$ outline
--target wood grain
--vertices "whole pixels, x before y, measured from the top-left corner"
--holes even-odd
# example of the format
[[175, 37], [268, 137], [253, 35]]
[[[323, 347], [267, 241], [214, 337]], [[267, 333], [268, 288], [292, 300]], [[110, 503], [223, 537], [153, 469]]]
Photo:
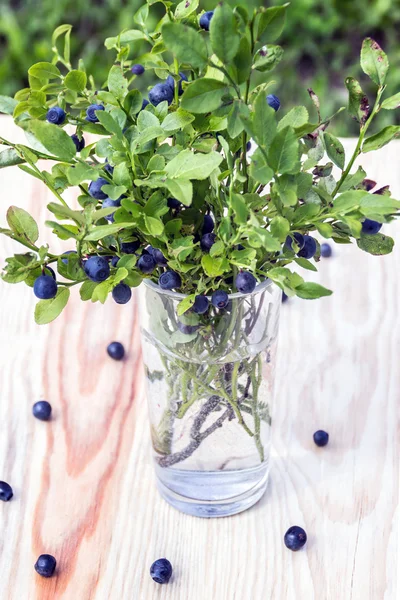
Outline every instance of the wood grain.
[[[178, 513], [159, 498], [153, 480], [139, 340], [139, 325], [135, 302], [121, 307], [110, 301], [104, 306], [82, 304], [76, 293], [61, 320], [42, 328], [33, 322], [34, 295], [26, 286], [0, 284], [0, 367], [1, 377], [0, 414], [0, 478], [14, 486], [14, 500], [0, 505], [0, 596], [9, 600], [153, 600], [395, 600], [399, 595], [396, 567], [398, 556], [399, 449], [399, 282], [400, 260], [398, 247], [390, 257], [374, 258], [351, 247], [335, 247], [335, 257], [322, 261], [316, 280], [336, 290], [334, 296], [317, 301], [290, 300], [282, 309], [276, 401], [273, 412], [273, 456], [270, 483], [266, 496], [256, 507], [238, 516], [217, 520], [200, 520]], [[39, 183], [14, 168], [0, 172], [2, 195], [1, 224], [9, 203], [28, 208], [43, 223], [49, 196]], [[396, 165], [400, 143], [363, 157], [368, 173], [382, 185], [391, 183], [395, 197], [400, 197], [400, 178]], [[153, 559], [168, 556], [175, 569], [169, 586], [157, 586], [147, 573]], [[304, 525], [310, 538], [304, 551], [292, 553], [283, 546], [282, 536], [292, 524]], [[35, 574], [33, 565], [39, 553], [53, 553], [58, 561], [58, 576], [46, 581]], [[31, 404], [42, 397], [50, 400], [55, 414], [50, 424], [37, 421], [31, 415]], [[104, 348], [113, 339], [122, 341], [129, 350], [127, 360], [119, 364], [108, 359]], [[319, 450], [312, 442], [312, 433], [320, 427], [330, 431], [330, 446]], [[1, 259], [11, 254], [15, 243], [0, 237]], [[13, 135], [13, 123], [2, 118], [0, 125], [5, 137]], [[42, 228], [41, 242], [50, 240], [50, 233]], [[353, 147], [354, 141], [345, 140], [346, 149]], [[395, 226], [384, 227], [393, 234]]]

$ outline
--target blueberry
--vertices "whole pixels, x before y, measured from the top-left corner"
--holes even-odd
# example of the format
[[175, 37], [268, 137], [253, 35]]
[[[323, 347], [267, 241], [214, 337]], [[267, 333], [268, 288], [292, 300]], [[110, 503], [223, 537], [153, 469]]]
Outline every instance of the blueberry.
[[158, 282], [160, 287], [165, 290], [170, 290], [180, 288], [182, 284], [180, 275], [172, 270], [168, 270], [161, 275]]
[[97, 104], [92, 104], [87, 108], [86, 113], [86, 120], [90, 122], [94, 123], [98, 122], [98, 118], [96, 114], [96, 111], [105, 110], [103, 105]]
[[[102, 204], [102, 208], [120, 207], [121, 205], [121, 198], [120, 198], [116, 200], [112, 200], [112, 199], [107, 197], [103, 200]], [[107, 216], [104, 218], [110, 222], [114, 222], [114, 215], [113, 213]]]
[[[188, 81], [188, 80], [187, 76], [183, 73], [181, 72], [179, 73], [180, 77], [178, 91], [179, 96], [183, 95], [182, 81]], [[174, 92], [176, 80], [170, 75], [167, 79], [166, 81], [166, 85], [168, 85], [172, 90]]]
[[326, 446], [328, 444], [329, 438], [329, 434], [326, 432], [322, 430], [318, 430], [313, 434], [313, 438], [316, 445], [320, 447]]
[[140, 246], [140, 241], [138, 240], [137, 240], [129, 242], [125, 242], [121, 244], [121, 251], [126, 254], [133, 254], [138, 250]]
[[57, 125], [60, 125], [65, 121], [66, 115], [65, 111], [61, 108], [57, 106], [56, 107], [50, 108], [47, 113], [46, 116], [46, 120], [50, 123]]
[[[70, 251], [65, 251], [63, 254], [63, 256], [70, 254], [77, 254], [77, 252], [73, 250], [68, 250]], [[68, 258], [62, 258], [62, 262], [67, 265], [68, 263]]]
[[141, 75], [145, 72], [145, 68], [140, 64], [134, 64], [131, 68], [131, 72], [135, 75]]
[[125, 304], [129, 302], [131, 298], [132, 294], [131, 288], [127, 284], [123, 283], [120, 283], [114, 287], [112, 291], [112, 296], [114, 300], [117, 304]]
[[285, 303], [288, 299], [289, 298], [285, 292], [282, 292], [282, 303]]
[[38, 419], [43, 421], [47, 421], [49, 420], [51, 416], [52, 408], [49, 402], [43, 400], [35, 403], [32, 408], [32, 412], [34, 417]]
[[114, 171], [114, 167], [110, 165], [106, 159], [105, 163], [104, 164], [104, 170], [110, 175], [112, 175]]
[[92, 197], [99, 200], [103, 200], [107, 198], [107, 194], [101, 190], [102, 186], [103, 186], [109, 183], [105, 178], [101, 177], [100, 177], [95, 181], [93, 181], [89, 184], [88, 191], [91, 197]]
[[156, 267], [156, 262], [152, 255], [150, 254], [142, 254], [139, 259], [137, 265], [138, 267], [143, 273], [148, 274], [152, 273]]
[[195, 333], [199, 328], [199, 326], [188, 325], [181, 323], [183, 322], [178, 321], [177, 324], [178, 330], [187, 335], [189, 335]]
[[299, 251], [297, 255], [300, 257], [308, 259], [312, 258], [315, 254], [317, 249], [317, 245], [315, 239], [310, 236], [306, 235], [304, 235], [304, 247]]
[[271, 94], [267, 96], [267, 101], [268, 105], [276, 111], [278, 111], [280, 107], [280, 101], [278, 97], [275, 95]]
[[246, 151], [248, 152], [250, 151], [252, 146], [251, 141], [248, 141], [246, 147]]
[[77, 134], [73, 134], [70, 136], [75, 145], [77, 152], [80, 152], [85, 146], [85, 141], [83, 137], [79, 138]]
[[57, 283], [51, 275], [42, 275], [37, 277], [34, 283], [34, 287], [33, 288], [35, 296], [40, 299], [50, 299], [55, 297], [57, 293]]
[[292, 526], [286, 531], [284, 538], [284, 542], [287, 548], [293, 551], [296, 551], [302, 548], [305, 544], [307, 540], [307, 535], [304, 529], [298, 526]]
[[123, 345], [119, 342], [113, 342], [108, 345], [107, 350], [108, 355], [115, 360], [119, 361], [123, 359], [125, 355], [125, 350]]
[[211, 248], [215, 242], [216, 236], [214, 233], [206, 233], [201, 237], [200, 246], [201, 244], [201, 249], [205, 252], [209, 252]]
[[377, 234], [380, 230], [382, 226], [382, 224], [376, 221], [372, 220], [366, 218], [363, 222], [362, 225], [362, 232], [366, 234], [373, 235]]
[[153, 580], [159, 584], [163, 584], [168, 583], [172, 575], [172, 565], [166, 558], [162, 558], [155, 561], [151, 566], [150, 570], [150, 574]]
[[332, 254], [332, 249], [329, 243], [322, 243], [321, 246], [321, 256], [325, 258], [327, 258], [331, 256]]
[[149, 106], [149, 101], [147, 99], [143, 99], [142, 106], [141, 110], [144, 110], [145, 109], [148, 104]]
[[150, 90], [149, 95], [149, 101], [155, 106], [166, 100], [171, 105], [174, 96], [173, 91], [170, 86], [164, 83], [158, 83]]
[[167, 200], [167, 204], [169, 208], [174, 209], [179, 209], [181, 205], [181, 204], [177, 199], [173, 198], [168, 198]]
[[292, 244], [293, 238], [299, 248], [299, 250], [303, 250], [305, 243], [304, 237], [301, 233], [296, 232], [286, 237], [285, 245], [291, 250], [293, 250]]
[[93, 281], [98, 283], [104, 281], [109, 277], [110, 273], [110, 267], [108, 262], [106, 258], [99, 256], [90, 256], [84, 266], [85, 272], [89, 279]]
[[8, 483], [1, 481], [0, 482], [0, 500], [7, 502], [13, 497], [13, 491], [11, 487]]
[[148, 249], [148, 251], [153, 257], [158, 266], [165, 266], [167, 265], [167, 261], [162, 252], [158, 249], [151, 246]]
[[206, 11], [200, 18], [200, 19], [199, 23], [201, 28], [207, 31], [209, 31], [210, 25], [211, 20], [214, 14], [214, 11]]
[[212, 233], [214, 229], [214, 222], [212, 218], [208, 213], [204, 217], [202, 231], [202, 235], [209, 234], [207, 233]]
[[209, 301], [207, 297], [203, 295], [196, 295], [194, 303], [192, 309], [195, 313], [199, 314], [203, 314], [207, 312], [209, 305]]
[[113, 256], [111, 260], [111, 266], [113, 267], [117, 267], [117, 265], [120, 259], [121, 258], [117, 256]]
[[256, 286], [257, 282], [253, 274], [246, 271], [242, 271], [237, 275], [235, 283], [237, 290], [241, 293], [247, 294], [253, 292]]
[[45, 268], [44, 274], [49, 274], [46, 272], [50, 272], [49, 273], [54, 280], [56, 280], [56, 275], [54, 271], [51, 267], [47, 266]]
[[45, 554], [40, 555], [35, 564], [34, 567], [37, 573], [43, 577], [49, 578], [54, 574], [56, 567], [56, 560], [52, 555]]
[[226, 308], [229, 302], [229, 298], [228, 293], [222, 290], [216, 290], [212, 295], [211, 302], [215, 308], [223, 309]]

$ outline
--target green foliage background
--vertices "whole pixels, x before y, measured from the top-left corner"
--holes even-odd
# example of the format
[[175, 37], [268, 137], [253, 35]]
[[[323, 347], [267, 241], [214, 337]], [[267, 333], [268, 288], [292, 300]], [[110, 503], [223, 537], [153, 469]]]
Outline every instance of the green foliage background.
[[[321, 100], [323, 115], [328, 116], [347, 102], [347, 91], [343, 83], [344, 76], [351, 75], [362, 81], [367, 92], [372, 89], [359, 67], [359, 51], [363, 37], [367, 35], [376, 39], [390, 56], [392, 66], [387, 95], [400, 91], [400, 45], [397, 38], [400, 25], [400, 0], [294, 0], [289, 8], [286, 28], [280, 42], [285, 50], [284, 60], [273, 75], [276, 85], [273, 91], [280, 97], [285, 110], [294, 105], [309, 103], [307, 89], [311, 84]], [[94, 3], [77, 2], [72, 0], [3, 0], [0, 4], [0, 94], [11, 95], [26, 85], [26, 72], [32, 63], [51, 58], [51, 33], [61, 23], [71, 23], [74, 27], [71, 39], [72, 47], [72, 58], [80, 56], [84, 58], [88, 71], [92, 72], [97, 82], [103, 82], [114, 56], [104, 48], [103, 42], [105, 38], [133, 25], [133, 15], [144, 0], [101, 0]], [[357, 125], [349, 122], [348, 117], [341, 115], [332, 130], [338, 135], [357, 134]], [[270, 6], [283, 4], [283, 0], [245, 0], [246, 7], [263, 5]], [[380, 126], [400, 121], [396, 111], [385, 111], [380, 120]], [[201, 5], [206, 11], [215, 8], [216, 0], [202, 0]], [[144, 76], [137, 82], [142, 91], [151, 84], [152, 80]], [[155, 22], [161, 5], [152, 6]], [[231, 5], [239, 4], [238, 0], [228, 0]]]

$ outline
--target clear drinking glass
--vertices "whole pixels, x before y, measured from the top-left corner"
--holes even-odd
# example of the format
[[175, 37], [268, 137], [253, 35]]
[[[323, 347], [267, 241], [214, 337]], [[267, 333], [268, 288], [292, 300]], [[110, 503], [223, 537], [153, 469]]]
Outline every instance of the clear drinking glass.
[[164, 290], [147, 280], [141, 287], [140, 300], [142, 340], [152, 441], [157, 481], [160, 492], [169, 503], [183, 512], [202, 517], [227, 516], [247, 509], [260, 499], [267, 487], [271, 420], [270, 415], [276, 360], [276, 345], [282, 291], [269, 281], [259, 284], [252, 294], [232, 294], [226, 310], [218, 310], [211, 306], [205, 315], [189, 312], [177, 317], [177, 307], [184, 295]]

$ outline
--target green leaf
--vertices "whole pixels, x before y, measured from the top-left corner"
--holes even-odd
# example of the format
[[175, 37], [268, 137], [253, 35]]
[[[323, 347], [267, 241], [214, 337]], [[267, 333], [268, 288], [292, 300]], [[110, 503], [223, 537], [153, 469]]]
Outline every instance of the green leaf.
[[308, 123], [309, 115], [307, 109], [303, 106], [296, 106], [289, 111], [278, 123], [278, 131], [280, 131], [286, 127], [289, 126], [294, 128], [298, 128]]
[[368, 216], [385, 215], [389, 215], [398, 212], [400, 209], [400, 201], [394, 199], [388, 196], [382, 196], [374, 194], [369, 194], [362, 198], [360, 204], [360, 209], [363, 215]]
[[179, 130], [181, 130], [193, 121], [195, 118], [192, 114], [181, 108], [178, 108], [177, 111], [168, 114], [162, 122], [161, 127], [168, 133], [173, 133]]
[[[382, 102], [381, 107], [382, 108], [386, 110], [391, 110], [396, 109], [400, 107], [400, 92], [386, 99]], [[1, 109], [1, 100], [0, 101], [0, 112], [2, 112]]]
[[141, 31], [136, 29], [130, 29], [132, 30], [127, 30], [123, 32], [118, 36], [114, 37], [106, 38], [104, 44], [107, 49], [115, 48], [117, 44], [125, 44], [138, 41], [145, 40], [146, 38], [145, 34]]
[[[131, 115], [135, 115], [141, 110], [143, 99], [142, 95], [139, 90], [133, 89], [128, 92], [124, 99], [123, 106], [126, 111]], [[147, 110], [143, 112], [148, 112]]]
[[342, 192], [349, 190], [352, 188], [356, 188], [365, 178], [366, 177], [366, 173], [363, 168], [359, 166], [356, 172], [348, 176], [345, 180], [341, 187]]
[[190, 206], [192, 202], [193, 192], [193, 186], [190, 180], [182, 178], [175, 179], [167, 179], [165, 183], [171, 195], [182, 203], [186, 206]]
[[13, 114], [14, 110], [18, 103], [18, 101], [11, 97], [0, 95], [0, 113], [11, 115]]
[[299, 170], [299, 146], [297, 138], [294, 131], [291, 127], [286, 127], [277, 133], [271, 144], [268, 155], [268, 160], [269, 164], [275, 173], [294, 173]]
[[80, 290], [80, 296], [82, 301], [87, 301], [91, 299], [93, 294], [94, 290], [98, 284], [96, 282], [90, 281], [86, 281], [81, 285]]
[[36, 242], [39, 236], [38, 227], [35, 221], [28, 212], [23, 209], [14, 206], [10, 206], [6, 215], [8, 225], [15, 235], [21, 238], [29, 241], [33, 244]]
[[[244, 83], [248, 78], [250, 76], [252, 64], [252, 55], [251, 50], [250, 43], [247, 37], [243, 36], [240, 42], [239, 49], [233, 61], [233, 65], [236, 71], [236, 81], [240, 84]], [[223, 75], [220, 71], [219, 74]]]
[[222, 98], [226, 92], [227, 88], [225, 83], [217, 80], [205, 78], [200, 78], [189, 84], [184, 93], [181, 99], [181, 106], [188, 111], [195, 113], [207, 113], [216, 110], [221, 104]]
[[361, 234], [361, 238], [357, 240], [358, 247], [364, 251], [376, 256], [385, 255], [391, 253], [394, 246], [394, 240], [390, 237], [379, 233], [374, 235]]
[[31, 66], [28, 70], [28, 74], [33, 77], [39, 79], [48, 79], [61, 78], [61, 74], [59, 70], [56, 66], [51, 63], [45, 62], [40, 62]]
[[237, 28], [237, 23], [232, 8], [226, 3], [222, 3], [217, 5], [212, 19], [210, 25], [210, 38], [212, 49], [216, 56], [221, 60], [224, 65], [229, 66], [239, 49], [240, 37]]
[[141, 27], [145, 27], [147, 19], [149, 15], [149, 7], [146, 3], [138, 9], [133, 18], [134, 22], [138, 24]]
[[340, 140], [328, 132], [324, 132], [324, 139], [326, 151], [328, 156], [334, 163], [337, 166], [343, 171], [345, 164], [345, 153], [344, 148]]
[[163, 222], [159, 219], [145, 214], [144, 217], [144, 221], [147, 229], [151, 236], [158, 236], [162, 234], [164, 229]]
[[189, 310], [191, 309], [194, 303], [196, 295], [194, 294], [186, 296], [181, 302], [180, 301], [177, 307], [177, 316], [181, 316]]
[[129, 229], [133, 227], [133, 224], [128, 222], [129, 223], [118, 223], [107, 225], [101, 225], [96, 227], [90, 232], [85, 236], [85, 240], [92, 241], [97, 241], [106, 237], [110, 235], [113, 235], [124, 229]]
[[349, 100], [348, 109], [350, 113], [361, 125], [365, 124], [368, 117], [369, 111], [369, 102], [367, 97], [364, 93], [358, 81], [351, 77], [345, 79], [345, 83], [349, 93]]
[[222, 257], [218, 258], [212, 257], [208, 254], [204, 254], [202, 257], [201, 262], [203, 268], [207, 276], [212, 277], [216, 277], [221, 275], [229, 269], [229, 265], [226, 258]]
[[362, 148], [362, 152], [365, 153], [377, 150], [381, 148], [390, 142], [394, 139], [400, 136], [400, 126], [391, 125], [384, 128], [384, 129], [379, 132], [371, 136], [365, 140]]
[[264, 92], [260, 92], [257, 97], [254, 104], [254, 111], [252, 123], [255, 139], [259, 145], [266, 149], [270, 146], [273, 139], [276, 133], [277, 128], [276, 115], [275, 110], [268, 105]]
[[119, 124], [113, 117], [109, 112], [98, 110], [100, 111], [96, 111], [97, 116], [99, 121], [108, 132], [116, 135], [122, 139], [122, 130]]
[[0, 169], [10, 166], [18, 165], [24, 163], [25, 161], [13, 148], [9, 148], [0, 152]]
[[262, 12], [256, 17], [256, 39], [261, 42], [267, 41], [272, 42], [276, 40], [281, 34], [284, 28], [286, 16], [286, 8], [290, 5], [287, 2], [284, 6], [272, 7], [266, 9], [262, 9]]
[[178, 178], [203, 180], [208, 178], [213, 171], [219, 166], [223, 159], [223, 158], [218, 152], [211, 152], [207, 154], [198, 153], [196, 154], [190, 150], [187, 149], [182, 151], [171, 161], [166, 166], [165, 171], [170, 179], [174, 179]]
[[189, 64], [195, 68], [203, 69], [206, 65], [208, 57], [207, 47], [205, 41], [199, 33], [194, 29], [181, 23], [166, 23], [162, 28], [162, 34], [163, 40], [168, 50], [172, 52], [181, 63]]
[[77, 70], [71, 70], [66, 76], [64, 80], [65, 86], [69, 89], [76, 92], [80, 92], [84, 90], [86, 86], [87, 81], [87, 77], [85, 72]]
[[66, 175], [68, 180], [71, 185], [77, 185], [82, 182], [86, 180], [97, 180], [99, 176], [98, 170], [87, 163], [79, 163], [69, 167], [66, 171]]
[[76, 156], [76, 148], [70, 136], [61, 128], [56, 125], [42, 121], [37, 120], [33, 120], [28, 123], [27, 128], [44, 147], [48, 152], [62, 160], [70, 161]]
[[340, 214], [344, 214], [350, 212], [359, 208], [362, 199], [369, 195], [368, 193], [363, 190], [354, 190], [345, 192], [336, 197], [333, 202], [333, 210]]
[[199, 5], [199, 0], [182, 0], [177, 6], [175, 10], [175, 14], [174, 15], [176, 20], [181, 20], [188, 17], [191, 14], [196, 11]]
[[303, 268], [307, 270], [309, 270], [315, 272], [317, 271], [317, 269], [310, 261], [306, 259], [301, 257], [298, 257], [294, 259], [294, 262]]
[[72, 25], [68, 24], [62, 24], [55, 29], [52, 35], [52, 46], [56, 46], [56, 41], [62, 34], [67, 33], [72, 30]]
[[56, 297], [48, 300], [41, 300], [36, 304], [35, 311], [35, 322], [40, 325], [47, 324], [49, 323], [58, 317], [67, 304], [70, 294], [70, 290], [64, 286], [58, 289]]
[[126, 162], [123, 162], [115, 166], [113, 174], [113, 180], [117, 186], [125, 186], [128, 190], [131, 185], [131, 178], [128, 166]]
[[73, 220], [83, 224], [84, 222], [84, 218], [81, 212], [73, 210], [68, 207], [61, 204], [57, 203], [50, 202], [47, 206], [48, 210], [55, 215], [57, 219], [64, 219]]
[[288, 220], [282, 216], [275, 216], [271, 221], [270, 226], [270, 230], [273, 236], [280, 240], [282, 242], [284, 242], [290, 230], [290, 224]]
[[229, 135], [233, 140], [237, 137], [243, 132], [244, 126], [242, 121], [240, 117], [240, 111], [239, 102], [235, 101], [230, 112], [228, 116], [227, 129]]
[[233, 192], [230, 199], [230, 203], [235, 216], [234, 215], [234, 219], [237, 224], [243, 224], [247, 222], [248, 214], [248, 210], [245, 202], [242, 196]]
[[120, 186], [108, 184], [104, 184], [101, 188], [103, 192], [107, 194], [107, 196], [113, 200], [118, 200], [127, 190], [128, 189], [124, 186]]
[[295, 288], [296, 295], [304, 299], [314, 299], [326, 296], [332, 295], [332, 291], [318, 284], [310, 282], [306, 282], [301, 284]]
[[212, 246], [209, 252], [211, 257], [214, 257], [219, 256], [224, 253], [225, 249], [225, 246], [222, 240], [217, 240]]
[[361, 66], [363, 70], [370, 78], [377, 85], [383, 86], [385, 82], [387, 73], [389, 68], [389, 64], [387, 56], [377, 42], [370, 38], [366, 38], [363, 42], [361, 52]]
[[274, 174], [272, 170], [269, 166], [263, 154], [259, 148], [257, 148], [251, 157], [250, 173], [251, 177], [261, 184], [265, 185], [269, 183], [272, 179]]
[[276, 67], [280, 62], [283, 56], [284, 51], [282, 47], [277, 45], [266, 45], [261, 48], [256, 55], [254, 62], [254, 69], [255, 69], [261, 72], [266, 72], [270, 71]]
[[113, 65], [110, 69], [107, 82], [109, 91], [117, 98], [123, 101], [128, 92], [128, 82], [125, 78], [121, 67], [117, 65]]

